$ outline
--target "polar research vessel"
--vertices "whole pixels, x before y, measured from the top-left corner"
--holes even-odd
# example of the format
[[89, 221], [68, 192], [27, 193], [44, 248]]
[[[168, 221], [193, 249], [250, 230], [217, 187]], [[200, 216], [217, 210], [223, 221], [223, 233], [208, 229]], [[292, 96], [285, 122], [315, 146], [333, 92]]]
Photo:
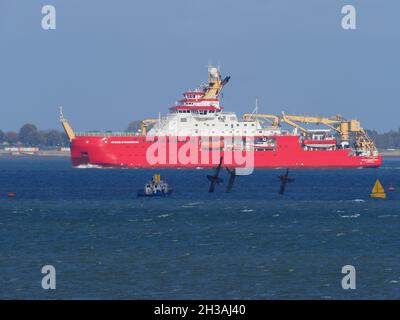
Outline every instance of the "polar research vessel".
[[70, 141], [72, 166], [86, 166], [124, 168], [197, 168], [214, 167], [222, 159], [224, 166], [233, 168], [251, 165], [255, 168], [354, 168], [377, 167], [381, 165], [382, 159], [375, 145], [357, 120], [346, 120], [340, 116], [324, 117], [289, 115], [284, 112], [280, 115], [260, 114], [256, 112], [244, 114], [240, 119], [234, 112], [225, 111], [221, 103], [221, 92], [231, 77], [222, 77], [219, 68], [208, 67], [208, 83], [182, 93], [184, 97], [169, 108], [169, 113], [163, 117], [142, 120], [140, 128], [135, 132], [74, 132], [68, 121], [64, 117], [61, 110], [60, 120]]

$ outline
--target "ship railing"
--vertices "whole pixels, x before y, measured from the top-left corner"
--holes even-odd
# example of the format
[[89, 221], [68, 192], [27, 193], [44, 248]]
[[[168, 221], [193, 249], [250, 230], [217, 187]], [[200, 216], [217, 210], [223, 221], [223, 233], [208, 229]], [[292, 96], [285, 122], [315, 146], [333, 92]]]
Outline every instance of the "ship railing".
[[137, 132], [115, 132], [107, 131], [105, 132], [76, 132], [75, 135], [77, 136], [96, 137], [104, 137], [117, 136], [121, 137], [130, 136], [137, 136], [140, 134]]

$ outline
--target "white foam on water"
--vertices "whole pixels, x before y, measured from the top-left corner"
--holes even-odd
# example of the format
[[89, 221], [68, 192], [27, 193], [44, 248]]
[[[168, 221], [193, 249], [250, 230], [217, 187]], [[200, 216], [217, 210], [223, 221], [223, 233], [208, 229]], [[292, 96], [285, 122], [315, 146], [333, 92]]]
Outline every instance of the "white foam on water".
[[398, 217], [398, 215], [395, 215], [387, 214], [385, 215], [380, 215], [376, 217], [381, 218], [395, 217]]
[[241, 210], [241, 212], [252, 212], [256, 210], [253, 209], [245, 209]]
[[365, 202], [365, 200], [361, 199], [355, 199], [351, 201], [355, 202]]
[[103, 168], [102, 166], [90, 164], [82, 164], [77, 166], [74, 168], [83, 169], [99, 169]]
[[165, 218], [171, 215], [169, 214], [162, 214], [156, 217], [161, 218]]
[[361, 215], [359, 214], [354, 214], [352, 215], [340, 215], [342, 219], [343, 218], [357, 218]]

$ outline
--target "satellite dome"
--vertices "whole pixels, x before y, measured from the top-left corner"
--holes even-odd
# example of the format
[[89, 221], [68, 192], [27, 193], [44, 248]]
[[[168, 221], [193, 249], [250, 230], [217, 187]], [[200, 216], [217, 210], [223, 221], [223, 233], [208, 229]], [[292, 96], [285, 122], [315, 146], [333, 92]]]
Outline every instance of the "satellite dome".
[[209, 71], [210, 73], [213, 77], [217, 77], [219, 72], [218, 73], [218, 69], [215, 67], [210, 67]]

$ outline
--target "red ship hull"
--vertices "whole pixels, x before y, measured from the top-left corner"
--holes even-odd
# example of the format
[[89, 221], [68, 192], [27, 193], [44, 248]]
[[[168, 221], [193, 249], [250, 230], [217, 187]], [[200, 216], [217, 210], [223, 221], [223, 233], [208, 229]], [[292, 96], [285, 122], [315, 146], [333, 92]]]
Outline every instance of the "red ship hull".
[[[352, 149], [320, 150], [305, 150], [298, 136], [275, 136], [276, 145], [272, 150], [234, 151], [206, 149], [199, 148], [193, 152], [186, 150], [189, 144], [199, 146], [198, 138], [193, 140], [180, 141], [182, 138], [157, 138], [163, 141], [165, 156], [160, 155], [159, 151], [154, 153], [158, 158], [151, 157], [150, 148], [154, 149], [154, 140], [150, 142], [148, 137], [136, 136], [77, 136], [71, 142], [71, 158], [73, 166], [94, 166], [120, 168], [182, 168], [213, 167], [219, 163], [220, 156], [223, 156], [223, 166], [239, 167], [250, 166], [257, 168], [356, 168], [379, 167], [382, 162], [381, 156], [368, 156], [354, 155]], [[252, 160], [244, 163], [244, 157]]]

